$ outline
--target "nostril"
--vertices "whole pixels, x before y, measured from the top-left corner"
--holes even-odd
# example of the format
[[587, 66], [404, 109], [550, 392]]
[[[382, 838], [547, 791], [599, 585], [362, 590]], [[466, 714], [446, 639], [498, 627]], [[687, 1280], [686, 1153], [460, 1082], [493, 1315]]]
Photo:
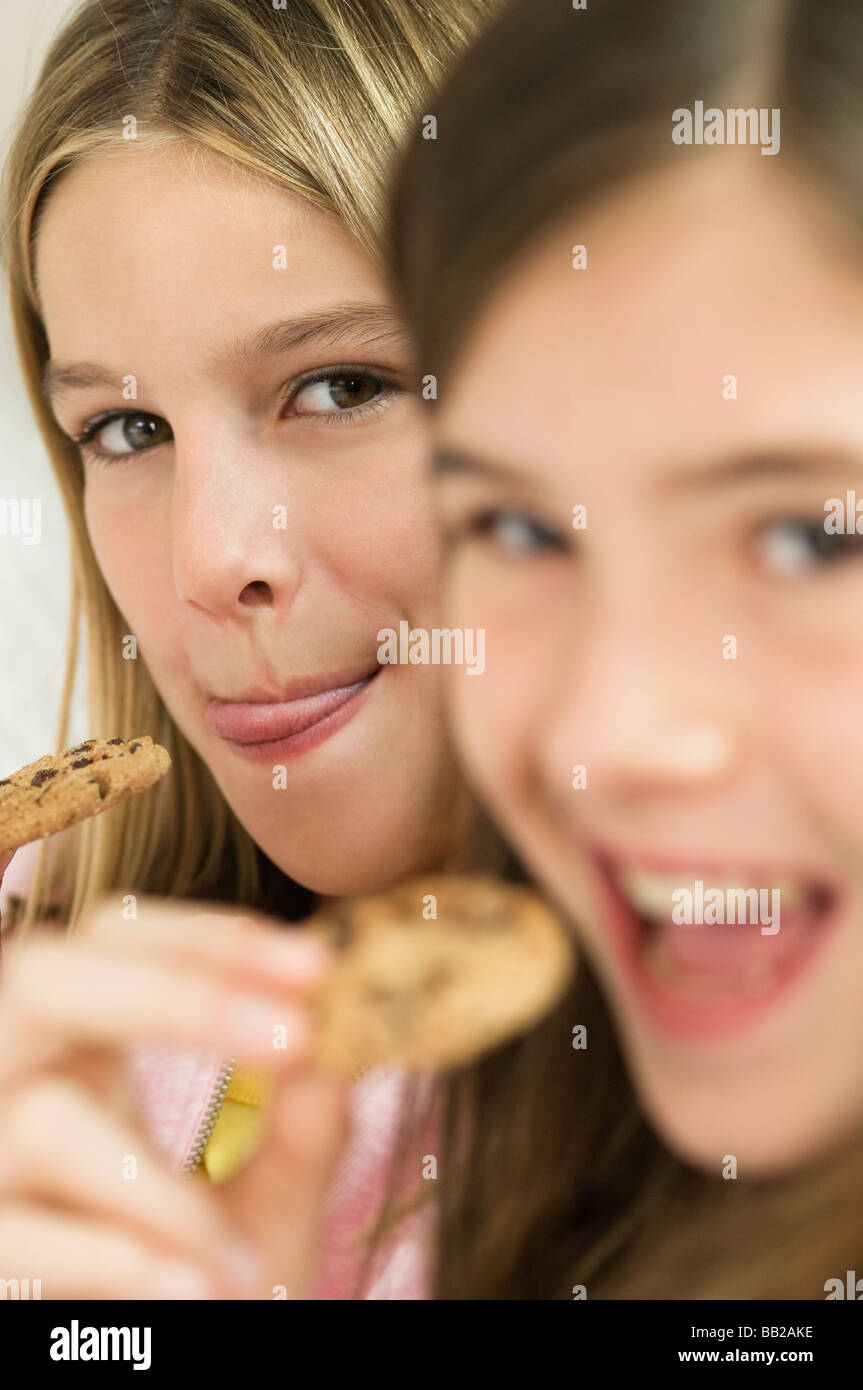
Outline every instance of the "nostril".
[[257, 606], [263, 604], [272, 603], [273, 599], [272, 591], [268, 583], [264, 581], [254, 581], [246, 585], [240, 596], [240, 602], [252, 606]]

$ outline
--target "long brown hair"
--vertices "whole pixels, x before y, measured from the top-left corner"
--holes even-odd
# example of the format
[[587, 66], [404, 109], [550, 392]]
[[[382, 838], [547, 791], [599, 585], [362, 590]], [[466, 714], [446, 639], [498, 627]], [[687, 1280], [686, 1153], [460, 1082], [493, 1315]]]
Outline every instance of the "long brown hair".
[[173, 772], [152, 793], [134, 798], [71, 832], [48, 881], [43, 853], [24, 925], [49, 911], [73, 927], [97, 894], [120, 886], [167, 895], [205, 897], [259, 905], [292, 917], [303, 915], [311, 899], [268, 861], [228, 806], [207, 767], [173, 722], [142, 659], [124, 660], [125, 623], [99, 570], [84, 520], [81, 458], [53, 419], [41, 386], [49, 351], [34, 273], [34, 248], [41, 214], [64, 172], [97, 152], [127, 148], [123, 125], [134, 115], [138, 141], [181, 140], [216, 153], [267, 181], [337, 214], [375, 264], [381, 265], [385, 199], [392, 161], [432, 89], [459, 52], [500, 7], [500, 0], [296, 0], [282, 7], [265, 0], [83, 0], [55, 37], [14, 132], [3, 187], [3, 241], [14, 333], [28, 395], [60, 489], [70, 527], [72, 563], [66, 678], [55, 748], [67, 744], [70, 702], [79, 663], [82, 620], [87, 655], [90, 731], [106, 735], [152, 734], [173, 756]]
[[[397, 176], [389, 231], [390, 257], [398, 297], [413, 327], [423, 372], [435, 375], [440, 399], [473, 327], [495, 288], [553, 223], [576, 226], [578, 213], [621, 181], [691, 153], [671, 140], [672, 113], [702, 98], [706, 106], [780, 108], [783, 157], [795, 161], [819, 191], [860, 221], [863, 205], [863, 8], [857, 0], [592, 0], [581, 10], [562, 0], [515, 0], [462, 59], [435, 100], [437, 139], [416, 133]], [[590, 1298], [825, 1298], [825, 1281], [863, 1267], [863, 1144], [859, 1135], [800, 1172], [772, 1180], [727, 1182], [697, 1172], [666, 1151], [640, 1112], [599, 987], [587, 963], [581, 965], [571, 992], [539, 1027], [469, 1069], [440, 1078], [431, 1102], [440, 1124], [439, 1232], [434, 1290], [438, 1298], [569, 1298], [582, 1285]], [[573, 1051], [570, 1034], [577, 1023], [588, 1027], [588, 1049]]]

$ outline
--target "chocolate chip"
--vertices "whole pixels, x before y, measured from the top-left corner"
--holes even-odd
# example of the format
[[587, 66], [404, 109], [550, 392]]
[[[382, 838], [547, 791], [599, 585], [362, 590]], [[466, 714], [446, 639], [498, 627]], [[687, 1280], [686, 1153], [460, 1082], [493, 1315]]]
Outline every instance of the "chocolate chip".
[[57, 775], [57, 769], [49, 768], [43, 768], [35, 774], [31, 780], [30, 786], [40, 787], [47, 781]]
[[4, 779], [0, 781], [0, 786], [3, 786], [11, 784], [12, 779]]
[[101, 760], [105, 760], [109, 758], [111, 756], [107, 754], [103, 754], [102, 756], [101, 754]]
[[68, 756], [88, 750], [93, 747], [95, 740], [89, 740], [68, 750]]
[[136, 741], [131, 743], [128, 750], [130, 753], [134, 753], [136, 751], [142, 746], [140, 742]]
[[91, 765], [95, 759], [89, 758], [80, 758], [71, 764], [71, 769], [79, 769]]
[[106, 785], [102, 779], [98, 778], [93, 778], [88, 780], [91, 783], [95, 782], [99, 788], [100, 799], [104, 799], [107, 791]]
[[124, 743], [125, 739], [121, 737], [114, 737], [106, 741], [109, 745], [118, 745]]

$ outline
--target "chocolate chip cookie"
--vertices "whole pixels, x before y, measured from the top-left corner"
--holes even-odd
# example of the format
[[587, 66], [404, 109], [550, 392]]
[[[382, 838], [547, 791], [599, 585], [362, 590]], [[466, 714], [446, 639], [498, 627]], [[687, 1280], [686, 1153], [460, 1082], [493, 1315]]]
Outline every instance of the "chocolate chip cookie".
[[313, 1056], [320, 1065], [351, 1077], [368, 1065], [391, 1062], [413, 1069], [461, 1065], [527, 1028], [552, 1007], [571, 975], [575, 959], [571, 935], [555, 913], [529, 888], [488, 878], [437, 874], [413, 880], [389, 892], [363, 898], [343, 899], [317, 913], [307, 925], [337, 947], [336, 960], [313, 1005], [315, 1024]]
[[17, 848], [32, 841], [55, 833], [112, 807], [125, 797], [145, 789], [159, 780], [172, 764], [169, 754], [148, 735], [137, 738], [90, 739], [66, 749], [58, 756], [46, 755], [0, 781], [0, 852]]

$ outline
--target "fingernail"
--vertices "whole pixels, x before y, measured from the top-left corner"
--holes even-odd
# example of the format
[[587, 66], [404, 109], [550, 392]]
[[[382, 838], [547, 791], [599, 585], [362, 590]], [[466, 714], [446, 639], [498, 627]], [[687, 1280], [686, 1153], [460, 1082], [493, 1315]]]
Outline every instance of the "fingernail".
[[265, 1000], [252, 996], [243, 996], [233, 1001], [229, 1007], [227, 1017], [228, 1029], [239, 1047], [264, 1051], [293, 1049], [305, 1040], [308, 1035], [308, 1026], [303, 1016], [280, 999]]
[[185, 1261], [169, 1261], [159, 1267], [157, 1277], [159, 1287], [165, 1297], [174, 1300], [200, 1300], [212, 1298], [214, 1292], [211, 1281], [205, 1272], [193, 1264]]

